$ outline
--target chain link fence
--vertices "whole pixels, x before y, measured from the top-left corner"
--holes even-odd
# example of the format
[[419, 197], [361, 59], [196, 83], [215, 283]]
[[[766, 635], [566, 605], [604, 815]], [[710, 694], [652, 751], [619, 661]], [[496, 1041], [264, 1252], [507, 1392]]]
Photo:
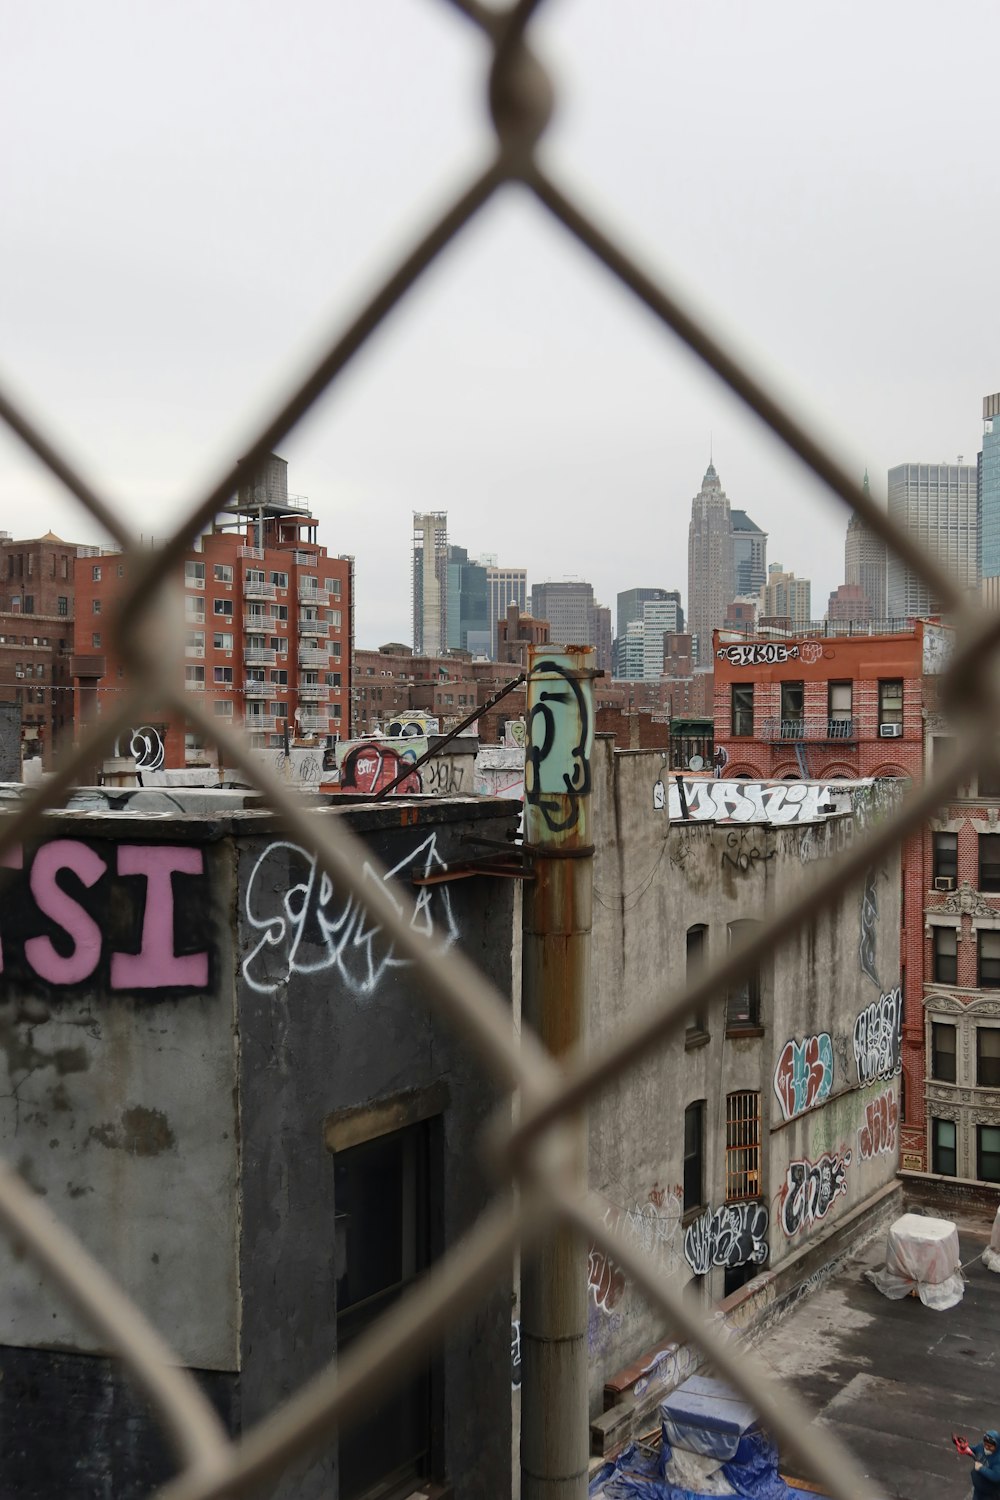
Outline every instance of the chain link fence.
[[[365, 907], [403, 954], [420, 967], [433, 1008], [475, 1049], [497, 1083], [517, 1098], [517, 1111], [498, 1114], [489, 1145], [498, 1185], [496, 1204], [351, 1351], [235, 1442], [157, 1332], [9, 1166], [0, 1169], [0, 1221], [145, 1391], [175, 1450], [179, 1473], [161, 1492], [162, 1500], [200, 1500], [251, 1493], [325, 1440], [417, 1361], [449, 1325], [552, 1226], [561, 1222], [609, 1252], [661, 1312], [675, 1333], [698, 1345], [721, 1375], [750, 1399], [774, 1436], [836, 1500], [854, 1500], [875, 1493], [853, 1459], [747, 1349], [723, 1341], [713, 1325], [682, 1300], [679, 1285], [605, 1224], [603, 1210], [569, 1190], [551, 1143], [563, 1120], [675, 1034], [706, 1001], [743, 977], [932, 815], [958, 783], [991, 753], [1000, 723], [994, 664], [1000, 619], [965, 598], [952, 578], [879, 508], [848, 468], [727, 344], [725, 338], [694, 318], [666, 280], [642, 268], [616, 243], [611, 227], [593, 221], [543, 166], [536, 151], [555, 104], [551, 82], [530, 48], [530, 24], [545, 0], [524, 0], [503, 11], [475, 0], [450, 0], [458, 23], [479, 27], [493, 49], [486, 95], [496, 134], [492, 154], [287, 400], [276, 409], [237, 468], [225, 468], [208, 492], [193, 498], [184, 524], [157, 550], [144, 549], [126, 521], [21, 410], [10, 392], [0, 391], [0, 418], [130, 556], [132, 584], [117, 621], [117, 644], [127, 665], [129, 689], [0, 828], [0, 856], [63, 802], [76, 782], [148, 711], [168, 707], [186, 719], [262, 792], [287, 829]], [[318, 820], [302, 799], [263, 764], [240, 733], [227, 729], [184, 691], [175, 667], [183, 656], [183, 628], [167, 585], [187, 549], [237, 489], [240, 476], [260, 465], [329, 387], [442, 251], [495, 195], [517, 182], [676, 337], [683, 342], [925, 582], [956, 623], [956, 651], [942, 683], [942, 704], [957, 726], [959, 751], [945, 770], [912, 790], [899, 812], [805, 882], [794, 906], [761, 923], [754, 939], [686, 989], [670, 987], [649, 1010], [628, 1020], [600, 1056], [579, 1055], [558, 1066], [530, 1034], [512, 1035], [509, 1002], [456, 950], [431, 956], [403, 893], [366, 878], [357, 840], [338, 820]]]

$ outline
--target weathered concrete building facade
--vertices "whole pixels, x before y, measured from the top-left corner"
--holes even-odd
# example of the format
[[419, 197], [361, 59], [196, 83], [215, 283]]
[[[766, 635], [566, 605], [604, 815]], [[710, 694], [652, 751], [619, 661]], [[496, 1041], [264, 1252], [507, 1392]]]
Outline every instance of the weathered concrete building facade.
[[[688, 1283], [688, 1293], [705, 1307], [719, 1306], [736, 1326], [779, 1304], [800, 1282], [835, 1258], [837, 1233], [889, 1210], [898, 1158], [898, 1099], [902, 1014], [899, 968], [900, 861], [894, 856], [760, 964], [744, 984], [716, 997], [677, 1036], [611, 1088], [590, 1111], [590, 1186], [602, 1196], [611, 1222]], [[856, 837], [886, 793], [872, 783], [685, 780], [683, 802], [661, 754], [615, 752], [600, 738], [594, 756], [595, 840], [593, 970], [590, 1047], [612, 1040], [623, 1019], [717, 959], [800, 893], [803, 878]], [[655, 1399], [692, 1372], [697, 1356], [674, 1344], [611, 1258], [595, 1249], [589, 1265], [592, 1417], [613, 1399]], [[620, 1430], [615, 1409], [605, 1417], [609, 1440]]]
[[[5, 1006], [0, 1027], [0, 1107], [7, 1153], [26, 1178], [128, 1291], [200, 1377], [234, 1431], [250, 1426], [354, 1339], [477, 1216], [489, 1189], [470, 1144], [497, 1100], [489, 1079], [431, 1010], [412, 972], [348, 895], [317, 876], [314, 860], [261, 812], [243, 810], [239, 794], [184, 793], [190, 815], [68, 811], [47, 819], [46, 838], [6, 859], [1, 935]], [[2, 1492], [20, 1496], [145, 1495], [173, 1469], [156, 1427], [92, 1335], [62, 1310], [34, 1266], [0, 1241], [0, 1411], [8, 1435]], [[285, 1479], [274, 1493], [298, 1499], [365, 1494], [378, 1479], [464, 1477], [470, 1493], [492, 1493], [491, 1474], [508, 1470], [511, 1444], [509, 1379], [510, 1285], [453, 1329], [444, 1353], [388, 1397], [364, 1426]], [[518, 809], [500, 801], [351, 806], [324, 816], [349, 819], [381, 867], [415, 892], [419, 928], [438, 950], [459, 943], [510, 992], [512, 883], [485, 879], [414, 885], [466, 859], [471, 837], [503, 837]], [[121, 806], [157, 808], [165, 793], [118, 794]]]

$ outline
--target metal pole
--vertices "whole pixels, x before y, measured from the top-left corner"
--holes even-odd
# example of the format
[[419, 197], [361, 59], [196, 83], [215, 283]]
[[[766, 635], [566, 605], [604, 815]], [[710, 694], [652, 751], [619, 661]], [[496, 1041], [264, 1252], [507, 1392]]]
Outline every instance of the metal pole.
[[[536, 876], [523, 893], [522, 1017], [554, 1055], [565, 1053], [585, 1038], [589, 994], [592, 899], [591, 755], [594, 729], [593, 697], [594, 653], [591, 647], [530, 647], [529, 652], [524, 840]], [[589, 1455], [587, 1249], [576, 1233], [558, 1228], [525, 1264], [522, 1277], [521, 1500], [586, 1500]], [[571, 1176], [582, 1189], [587, 1182], [587, 1122], [583, 1111], [568, 1123]]]

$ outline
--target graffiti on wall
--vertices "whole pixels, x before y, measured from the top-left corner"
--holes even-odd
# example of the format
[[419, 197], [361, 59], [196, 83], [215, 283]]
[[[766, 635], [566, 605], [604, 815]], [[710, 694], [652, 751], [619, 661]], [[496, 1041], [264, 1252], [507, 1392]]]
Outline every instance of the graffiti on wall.
[[[813, 821], [824, 816], [826, 809], [835, 804], [835, 794], [830, 785], [804, 782], [764, 783], [732, 779], [682, 779], [688, 820], [728, 820], [738, 822], [767, 822], [782, 825]], [[675, 781], [668, 786], [668, 810], [671, 821], [682, 821], [681, 797]]]
[[762, 1264], [767, 1258], [768, 1209], [757, 1200], [725, 1204], [714, 1210], [709, 1208], [687, 1228], [684, 1239], [684, 1256], [695, 1275], [706, 1275], [714, 1265], [732, 1268], [748, 1263]]
[[824, 1153], [815, 1163], [805, 1159], [790, 1162], [781, 1195], [781, 1224], [785, 1235], [790, 1238], [824, 1218], [833, 1206], [838, 1196], [847, 1193], [847, 1171], [852, 1159], [851, 1150], [840, 1153]]
[[431, 760], [422, 770], [425, 791], [441, 796], [458, 795], [463, 791], [466, 767], [462, 760], [447, 758]]
[[720, 647], [717, 651], [717, 658], [737, 666], [770, 665], [783, 663], [800, 658], [800, 647], [797, 643], [769, 642], [749, 642]]
[[671, 1341], [655, 1351], [644, 1366], [642, 1372], [633, 1389], [635, 1399], [641, 1397], [648, 1389], [655, 1387], [665, 1390], [672, 1390], [696, 1373], [703, 1363], [703, 1356], [695, 1348]]
[[0, 972], [58, 988], [81, 984], [103, 974], [111, 991], [205, 990], [209, 984], [212, 954], [206, 924], [209, 902], [205, 884], [203, 850], [192, 846], [117, 843], [102, 848], [78, 839], [55, 839], [38, 847], [30, 858], [19, 845], [0, 856], [0, 865], [15, 874], [4, 878], [4, 919], [0, 933]]
[[858, 1144], [860, 1160], [868, 1161], [878, 1155], [895, 1153], [897, 1142], [898, 1105], [891, 1087], [866, 1104], [863, 1124], [858, 1131]]
[[[613, 1231], [622, 1235], [627, 1243], [650, 1257], [659, 1266], [672, 1271], [679, 1265], [681, 1256], [680, 1230], [683, 1211], [683, 1189], [679, 1183], [668, 1189], [655, 1182], [645, 1202], [635, 1201], [627, 1208], [607, 1203], [603, 1217], [604, 1224]], [[596, 1246], [591, 1246], [591, 1266], [594, 1276], [589, 1283], [597, 1306], [608, 1313], [615, 1307], [627, 1285], [627, 1280], [620, 1267]], [[607, 1289], [614, 1300], [607, 1301]]]
[[137, 770], [158, 770], [162, 768], [165, 756], [164, 745], [160, 730], [153, 726], [145, 725], [132, 730], [130, 736], [130, 753], [134, 759]]
[[[352, 894], [339, 891], [327, 874], [318, 869], [315, 855], [295, 844], [279, 841], [268, 846], [254, 866], [246, 887], [245, 912], [249, 926], [262, 934], [241, 966], [245, 979], [258, 993], [273, 994], [295, 974], [335, 971], [340, 983], [354, 995], [372, 995], [388, 971], [408, 967], [411, 961], [397, 954], [376, 920], [370, 917]], [[443, 952], [454, 944], [459, 935], [446, 883], [420, 887], [409, 926], [424, 936], [433, 952]], [[425, 877], [446, 872], [448, 866], [438, 853], [434, 832], [384, 874], [390, 892], [393, 879], [408, 882], [414, 874]], [[380, 877], [366, 860], [363, 877], [375, 881]]]
[[[382, 790], [424, 752], [427, 743], [422, 740], [415, 740], [398, 748], [384, 741], [361, 741], [350, 744], [337, 754], [341, 788], [345, 791], [372, 793]], [[422, 784], [419, 772], [413, 771], [395, 788], [394, 794], [402, 796], [421, 792]]]
[[826, 1099], [831, 1091], [834, 1079], [834, 1057], [832, 1041], [829, 1033], [824, 1032], [799, 1041], [790, 1039], [781, 1050], [775, 1070], [773, 1084], [785, 1121], [789, 1120]]
[[590, 757], [594, 728], [586, 696], [572, 671], [554, 658], [536, 662], [529, 685], [528, 743], [525, 751], [524, 794], [527, 805], [538, 810], [550, 831], [559, 832], [575, 827], [579, 817], [578, 798], [590, 791], [591, 781]]
[[875, 999], [857, 1015], [853, 1032], [853, 1047], [859, 1082], [863, 1086], [878, 1081], [888, 1081], [902, 1071], [901, 1042], [903, 1015], [902, 989], [898, 986]]
[[880, 983], [876, 969], [876, 945], [878, 922], [877, 870], [872, 869], [867, 873], [861, 898], [860, 921], [860, 943], [859, 954], [861, 971], [879, 989]]
[[746, 829], [734, 829], [727, 833], [721, 861], [724, 870], [727, 865], [743, 873], [751, 872], [776, 857], [776, 850], [771, 850], [766, 852], [760, 848], [754, 834]]
[[514, 1319], [511, 1326], [511, 1383], [513, 1391], [519, 1390], [521, 1385], [521, 1321]]

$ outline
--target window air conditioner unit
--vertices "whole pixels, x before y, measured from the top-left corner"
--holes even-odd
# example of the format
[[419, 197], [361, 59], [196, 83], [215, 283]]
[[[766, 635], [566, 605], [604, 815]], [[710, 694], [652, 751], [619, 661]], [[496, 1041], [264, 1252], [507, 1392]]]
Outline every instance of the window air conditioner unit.
[[956, 883], [955, 878], [950, 876], [939, 876], [934, 878], [934, 890], [942, 892], [949, 892], [954, 891]]
[[883, 738], [893, 738], [902, 737], [903, 727], [902, 723], [884, 723], [879, 725], [879, 735]]

